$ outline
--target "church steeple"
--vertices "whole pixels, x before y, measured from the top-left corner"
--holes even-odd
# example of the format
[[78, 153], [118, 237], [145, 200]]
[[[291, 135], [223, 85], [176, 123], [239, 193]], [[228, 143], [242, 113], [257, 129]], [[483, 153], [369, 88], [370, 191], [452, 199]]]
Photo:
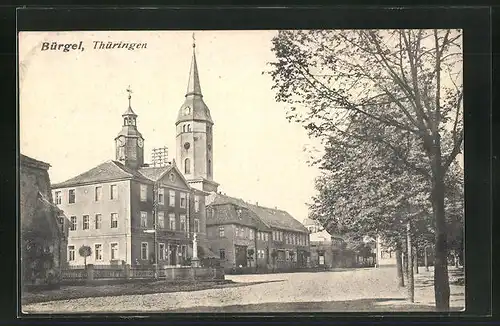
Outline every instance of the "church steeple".
[[216, 191], [218, 184], [213, 181], [213, 129], [212, 131], [213, 123], [208, 106], [205, 104], [201, 90], [196, 55], [196, 45], [193, 33], [193, 50], [187, 89], [184, 102], [179, 110], [176, 125], [176, 156], [182, 172], [188, 181], [194, 187], [206, 191]]
[[196, 96], [203, 96], [201, 90], [201, 89], [198, 70], [196, 58], [196, 47], [194, 33], [193, 34], [193, 45], [192, 43], [193, 51], [191, 64], [186, 95], [186, 97], [191, 95]]

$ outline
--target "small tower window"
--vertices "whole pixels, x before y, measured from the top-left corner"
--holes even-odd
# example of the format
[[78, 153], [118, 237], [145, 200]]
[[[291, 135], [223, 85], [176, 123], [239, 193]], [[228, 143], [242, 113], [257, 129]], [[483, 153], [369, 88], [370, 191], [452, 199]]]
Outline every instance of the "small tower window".
[[186, 132], [186, 125], [183, 125], [183, 132]]
[[187, 126], [187, 131], [190, 132], [191, 131], [191, 127], [189, 123]]
[[190, 174], [190, 159], [188, 158], [186, 158], [184, 162], [184, 173], [186, 174]]

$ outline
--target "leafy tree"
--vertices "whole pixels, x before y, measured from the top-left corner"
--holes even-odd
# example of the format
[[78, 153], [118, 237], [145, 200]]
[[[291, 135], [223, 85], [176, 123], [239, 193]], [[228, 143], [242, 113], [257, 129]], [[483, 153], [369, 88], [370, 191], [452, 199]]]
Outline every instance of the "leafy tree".
[[84, 258], [84, 264], [86, 268], [86, 261], [87, 257], [91, 256], [92, 255], [92, 251], [91, 247], [86, 245], [82, 245], [79, 249], [79, 255]]
[[[371, 230], [388, 230], [395, 233], [394, 238], [401, 233], [401, 224], [425, 213], [431, 216], [429, 223], [433, 226], [435, 254], [435, 271], [434, 276], [436, 309], [449, 310], [449, 288], [447, 262], [446, 182], [450, 174], [450, 169], [462, 149], [463, 141], [462, 99], [463, 95], [461, 76], [462, 65], [461, 30], [362, 30], [348, 31], [311, 30], [307, 31], [280, 31], [273, 41], [273, 48], [277, 61], [272, 63], [273, 88], [276, 92], [276, 100], [288, 104], [288, 119], [303, 124], [311, 136], [325, 140], [326, 152], [332, 159], [318, 159], [329, 173], [327, 179], [319, 180], [318, 188], [334, 187], [336, 191], [324, 192], [337, 194], [335, 200], [338, 205], [330, 209], [324, 207], [316, 209], [328, 226], [333, 222], [336, 227], [362, 228], [373, 221]], [[344, 211], [351, 217], [359, 216], [340, 224], [329, 220], [341, 210], [342, 203], [346, 207]], [[342, 182], [344, 167], [349, 164], [360, 167], [359, 182], [349, 185], [349, 181], [355, 180], [355, 167], [348, 169], [351, 174]], [[327, 202], [328, 198], [321, 198], [321, 190], [316, 205]], [[377, 222], [374, 216], [389, 216]], [[341, 185], [329, 183], [341, 180]]]

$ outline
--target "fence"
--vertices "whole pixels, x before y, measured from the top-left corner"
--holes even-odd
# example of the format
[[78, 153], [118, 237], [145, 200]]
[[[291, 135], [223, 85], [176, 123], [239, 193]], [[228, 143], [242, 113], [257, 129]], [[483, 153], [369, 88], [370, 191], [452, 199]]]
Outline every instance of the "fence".
[[84, 280], [88, 281], [99, 280], [122, 280], [145, 279], [154, 279], [157, 271], [159, 279], [174, 281], [185, 281], [194, 280], [201, 281], [224, 280], [224, 270], [220, 267], [158, 267], [157, 270], [152, 266], [108, 265], [89, 265], [85, 266], [73, 266], [63, 269], [61, 273], [61, 277], [63, 281], [80, 281]]

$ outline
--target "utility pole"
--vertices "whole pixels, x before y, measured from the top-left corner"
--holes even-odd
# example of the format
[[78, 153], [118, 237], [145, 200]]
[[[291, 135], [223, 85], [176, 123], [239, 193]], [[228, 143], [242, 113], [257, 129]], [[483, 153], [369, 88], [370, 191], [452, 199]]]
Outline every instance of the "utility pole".
[[406, 229], [407, 233], [407, 256], [408, 264], [407, 262], [408, 280], [408, 295], [410, 302], [414, 303], [414, 282], [413, 265], [412, 261], [413, 257], [412, 252], [412, 248], [411, 229], [410, 220], [409, 222], [408, 220]]

